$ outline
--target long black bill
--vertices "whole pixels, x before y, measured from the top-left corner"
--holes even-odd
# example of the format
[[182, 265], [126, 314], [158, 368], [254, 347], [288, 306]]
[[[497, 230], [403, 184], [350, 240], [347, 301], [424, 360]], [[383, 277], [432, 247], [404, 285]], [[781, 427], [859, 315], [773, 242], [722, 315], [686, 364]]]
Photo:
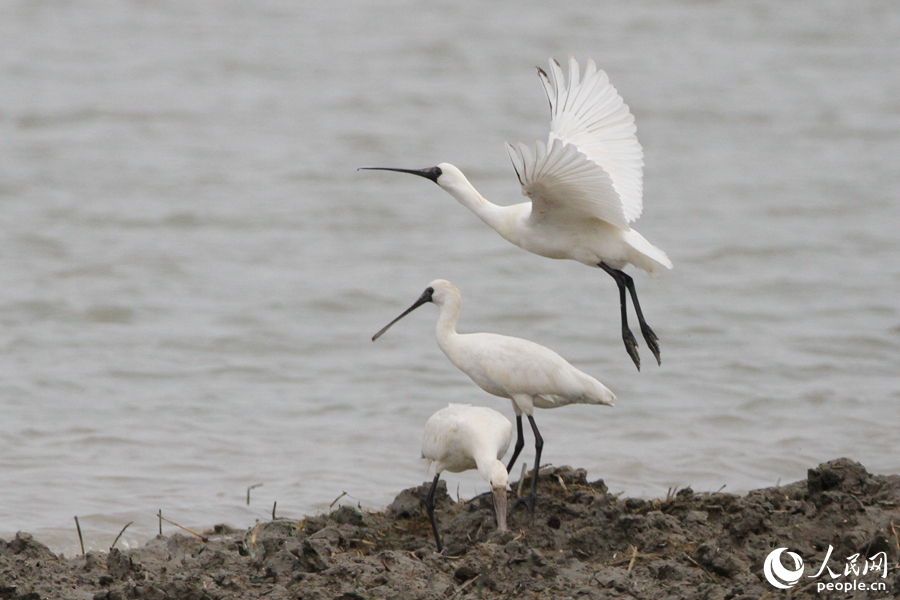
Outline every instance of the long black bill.
[[406, 169], [382, 167], [362, 167], [357, 170], [379, 170], [392, 171], [417, 175], [429, 179], [434, 182], [437, 183], [438, 178], [442, 175], [442, 170], [438, 167], [434, 167], [423, 169]]
[[390, 327], [417, 308], [424, 304], [432, 301], [432, 296], [435, 290], [431, 287], [428, 287], [415, 303], [379, 331], [371, 338], [373, 342], [383, 335]]

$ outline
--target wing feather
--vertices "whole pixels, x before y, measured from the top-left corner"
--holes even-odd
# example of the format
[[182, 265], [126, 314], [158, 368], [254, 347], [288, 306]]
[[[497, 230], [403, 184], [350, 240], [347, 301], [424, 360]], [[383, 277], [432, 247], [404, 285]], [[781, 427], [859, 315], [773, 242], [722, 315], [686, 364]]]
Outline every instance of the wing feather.
[[642, 212], [642, 181], [643, 151], [637, 139], [633, 116], [604, 71], [598, 70], [592, 60], [588, 61], [583, 77], [580, 76], [578, 62], [570, 55], [568, 81], [557, 61], [551, 59], [549, 73], [538, 69], [551, 109], [551, 129], [548, 143], [551, 148], [555, 140], [573, 145], [590, 161], [596, 164], [609, 175], [614, 190], [618, 196], [627, 223], [636, 220]]
[[549, 149], [543, 142], [535, 141], [534, 148], [521, 142], [516, 145], [507, 144], [507, 150], [522, 187], [522, 193], [532, 200], [532, 219], [541, 219], [551, 212], [555, 214], [572, 214], [575, 218], [592, 217], [601, 219], [626, 231], [630, 230], [621, 202], [608, 173], [594, 162], [590, 160], [574, 146], [557, 139], [552, 141]]

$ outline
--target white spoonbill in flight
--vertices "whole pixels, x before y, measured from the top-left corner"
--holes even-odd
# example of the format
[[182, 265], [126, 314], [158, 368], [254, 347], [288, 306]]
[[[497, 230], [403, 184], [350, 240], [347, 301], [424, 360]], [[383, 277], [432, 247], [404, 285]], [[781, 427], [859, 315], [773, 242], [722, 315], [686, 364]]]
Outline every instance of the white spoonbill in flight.
[[429, 460], [435, 469], [435, 477], [425, 500], [425, 504], [433, 530], [438, 553], [442, 552], [443, 548], [434, 511], [434, 494], [441, 474], [444, 470], [456, 473], [476, 468], [479, 473], [491, 486], [495, 515], [499, 531], [506, 531], [508, 471], [500, 460], [505, 454], [511, 441], [512, 425], [508, 419], [495, 410], [485, 407], [455, 404], [451, 404], [432, 415], [426, 423], [422, 444], [422, 457]]
[[635, 134], [634, 118], [605, 73], [589, 60], [582, 79], [576, 59], [570, 56], [568, 83], [558, 62], [550, 59], [550, 74], [538, 68], [550, 105], [551, 121], [548, 143], [506, 145], [523, 192], [531, 201], [507, 206], [494, 205], [480, 194], [457, 167], [446, 163], [422, 170], [381, 167], [363, 167], [367, 169], [395, 171], [418, 175], [434, 181], [508, 241], [532, 253], [555, 259], [569, 259], [602, 269], [616, 281], [619, 291], [623, 342], [639, 371], [640, 363], [636, 340], [627, 323], [626, 289], [630, 295], [643, 337], [657, 361], [661, 365], [658, 338], [644, 319], [632, 277], [622, 270], [628, 263], [655, 276], [661, 267], [673, 268], [669, 257], [629, 226], [641, 215], [643, 152]]
[[575, 368], [552, 350], [524, 339], [489, 333], [458, 334], [455, 330], [461, 307], [460, 291], [450, 282], [439, 279], [432, 282], [414, 304], [373, 336], [374, 342], [399, 320], [423, 304], [432, 302], [440, 309], [435, 333], [438, 346], [453, 364], [469, 376], [477, 385], [490, 394], [511, 400], [516, 417], [517, 439], [507, 470], [511, 469], [524, 445], [522, 422], [522, 414], [526, 414], [535, 437], [535, 461], [529, 496], [524, 500], [530, 511], [533, 511], [543, 441], [533, 417], [533, 408], [554, 408], [574, 403], [612, 405], [615, 398], [614, 394], [597, 380]]

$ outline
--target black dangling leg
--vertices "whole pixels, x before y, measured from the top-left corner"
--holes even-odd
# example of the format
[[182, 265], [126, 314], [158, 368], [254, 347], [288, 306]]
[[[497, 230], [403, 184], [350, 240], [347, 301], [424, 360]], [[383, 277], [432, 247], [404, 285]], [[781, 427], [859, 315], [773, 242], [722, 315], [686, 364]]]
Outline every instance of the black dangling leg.
[[658, 343], [658, 338], [644, 319], [632, 277], [623, 272], [625, 283], [629, 291], [640, 326], [644, 338], [657, 361], [658, 365], [661, 366], [660, 350]]
[[614, 278], [619, 289], [621, 314], [622, 336], [627, 352], [632, 359], [638, 370], [640, 371], [640, 358], [637, 349], [637, 342], [627, 323], [627, 313], [626, 290], [628, 286], [625, 278], [632, 279], [621, 270], [614, 269], [602, 262], [597, 265]]
[[509, 474], [516, 460], [524, 446], [522, 419], [521, 415], [516, 416], [517, 435], [517, 439], [512, 457], [507, 466], [507, 471]]
[[440, 553], [443, 551], [443, 545], [440, 538], [439, 532], [434, 509], [434, 495], [440, 477], [440, 473], [435, 475], [435, 476], [431, 487], [425, 499], [425, 506], [432, 526], [437, 548], [437, 552]]

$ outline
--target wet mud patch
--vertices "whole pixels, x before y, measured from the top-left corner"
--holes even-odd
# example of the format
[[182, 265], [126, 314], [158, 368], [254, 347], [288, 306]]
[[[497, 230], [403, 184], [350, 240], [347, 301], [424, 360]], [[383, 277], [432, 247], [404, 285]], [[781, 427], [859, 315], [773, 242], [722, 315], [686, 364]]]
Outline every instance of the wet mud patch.
[[[204, 539], [188, 535], [158, 536], [139, 549], [96, 552], [70, 559], [57, 556], [25, 532], [0, 543], [0, 600], [31, 600], [39, 598], [78, 598], [99, 600], [264, 598], [273, 599], [343, 599], [418, 598], [456, 600], [468, 598], [635, 598], [653, 600], [692, 598], [731, 600], [758, 598], [887, 598], [900, 596], [900, 476], [874, 476], [852, 460], [838, 459], [809, 470], [807, 480], [744, 494], [695, 493], [688, 487], [656, 500], [624, 498], [609, 493], [602, 481], [588, 482], [585, 471], [566, 467], [546, 469], [540, 475], [538, 503], [533, 517], [520, 507], [510, 512], [508, 533], [496, 531], [489, 494], [460, 504], [451, 500], [442, 484], [436, 495], [438, 518], [446, 546], [444, 555], [436, 554], [423, 503], [429, 484], [403, 491], [385, 511], [372, 512], [346, 507], [298, 521], [276, 520], [243, 531], [220, 525], [204, 533]], [[803, 558], [799, 579], [783, 591], [766, 579], [766, 557], [780, 547]], [[819, 588], [856, 581], [857, 588]], [[789, 571], [796, 566], [784, 555], [779, 563]], [[879, 584], [876, 589], [859, 589], [858, 584]]]

